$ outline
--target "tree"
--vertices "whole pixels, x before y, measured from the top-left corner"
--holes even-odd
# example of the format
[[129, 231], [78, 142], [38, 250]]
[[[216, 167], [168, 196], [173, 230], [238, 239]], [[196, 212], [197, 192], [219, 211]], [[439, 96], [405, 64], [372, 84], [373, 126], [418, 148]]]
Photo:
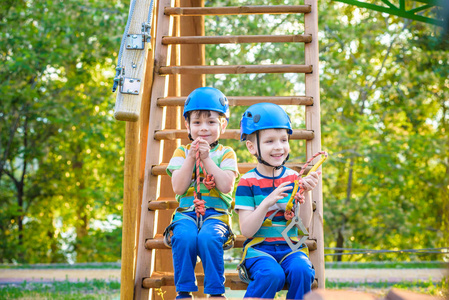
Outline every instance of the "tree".
[[[30, 262], [42, 260], [42, 255], [50, 261], [63, 259], [58, 253], [61, 247], [61, 226], [56, 223], [77, 225], [77, 240], [81, 242], [92, 216], [96, 219], [103, 217], [105, 211], [117, 211], [121, 193], [120, 178], [108, 182], [101, 170], [94, 171], [99, 164], [104, 172], [114, 170], [112, 174], [119, 174], [121, 167], [119, 161], [122, 138], [119, 130], [123, 126], [113, 120], [109, 79], [113, 65], [111, 54], [120, 42], [119, 24], [124, 24], [124, 7], [120, 2], [100, 1], [69, 2], [61, 1], [10, 1], [2, 5], [2, 29], [0, 55], [2, 62], [0, 69], [2, 98], [1, 119], [1, 138], [0, 185], [8, 191], [4, 198], [6, 202], [2, 211], [2, 218], [9, 219], [8, 232], [3, 250], [13, 244], [19, 247], [17, 260]], [[68, 208], [60, 197], [76, 188], [78, 197], [72, 197]], [[77, 180], [68, 181], [67, 165], [79, 176]], [[97, 158], [91, 160], [84, 152], [91, 148]], [[95, 202], [101, 202], [102, 210], [92, 213]], [[97, 186], [103, 186], [109, 193], [101, 193]], [[109, 209], [102, 208], [106, 200], [110, 201]], [[77, 216], [70, 213], [76, 207]], [[104, 28], [108, 28], [109, 35], [104, 34]], [[15, 256], [4, 256], [7, 261]], [[35, 235], [36, 230], [44, 236]], [[114, 165], [109, 161], [118, 161]]]

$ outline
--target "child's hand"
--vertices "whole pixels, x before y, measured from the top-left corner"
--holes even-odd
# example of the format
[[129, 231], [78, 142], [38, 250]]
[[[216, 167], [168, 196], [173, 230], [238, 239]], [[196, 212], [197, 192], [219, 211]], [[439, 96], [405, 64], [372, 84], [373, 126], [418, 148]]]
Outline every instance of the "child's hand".
[[210, 148], [211, 150], [209, 143], [205, 140], [201, 138], [199, 138], [197, 139], [199, 147], [198, 150], [200, 152], [200, 156], [201, 160], [207, 159], [209, 156]]
[[194, 159], [192, 160], [196, 160], [196, 156], [198, 144], [199, 143], [198, 139], [195, 139], [191, 144], [191, 146], [188, 153], [188, 157], [190, 157]]
[[283, 182], [271, 193], [262, 201], [265, 202], [268, 207], [270, 207], [275, 204], [281, 199], [285, 198], [285, 197], [289, 195], [285, 192], [292, 189], [294, 187], [290, 186], [286, 186], [292, 182]]
[[312, 172], [307, 176], [302, 179], [303, 187], [306, 192], [311, 190], [315, 188], [318, 183], [319, 177], [321, 175], [321, 171], [317, 172]]

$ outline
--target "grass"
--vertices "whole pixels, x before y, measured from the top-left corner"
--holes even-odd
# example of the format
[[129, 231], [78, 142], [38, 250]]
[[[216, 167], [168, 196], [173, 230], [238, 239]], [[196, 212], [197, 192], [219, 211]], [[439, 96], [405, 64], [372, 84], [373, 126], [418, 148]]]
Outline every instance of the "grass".
[[121, 267], [120, 263], [111, 263], [103, 262], [101, 263], [79, 263], [73, 264], [63, 263], [41, 264], [1, 264], [0, 269], [120, 269]]
[[408, 262], [399, 262], [379, 261], [374, 262], [325, 262], [325, 269], [410, 269], [415, 268], [419, 269], [428, 268], [448, 268], [449, 266], [448, 262], [436, 261]]
[[117, 281], [95, 280], [87, 280], [83, 281], [73, 282], [66, 280], [64, 281], [55, 281], [48, 283], [34, 283], [25, 281], [17, 285], [12, 284], [0, 287], [0, 299], [44, 299], [48, 300], [53, 299], [64, 300], [87, 299], [103, 300], [104, 299], [120, 299], [120, 283]]
[[[38, 283], [26, 282], [0, 287], [0, 299], [4, 300], [15, 299], [42, 299], [51, 300], [55, 299], [62, 300], [88, 299], [99, 300], [115, 300], [120, 298], [120, 283], [117, 281], [95, 280], [89, 280], [74, 282], [66, 281], [53, 281], [49, 283]], [[373, 294], [379, 297], [384, 297], [391, 288], [403, 289], [435, 296], [444, 297], [448, 297], [449, 278], [446, 278], [440, 282], [423, 281], [391, 283], [387, 282], [337, 282], [326, 281], [326, 289], [350, 289]], [[284, 299], [286, 291], [281, 291], [275, 299]]]
[[[61, 281], [53, 281], [45, 283], [27, 282], [27, 281], [17, 284], [0, 285], [0, 300], [18, 299], [22, 300], [29, 299], [46, 299], [50, 300], [54, 299], [71, 300], [79, 299], [110, 300], [116, 300], [120, 299], [120, 284], [118, 281], [101, 279], [89, 280], [85, 279], [84, 281], [79, 280], [75, 282], [67, 280]], [[379, 298], [384, 297], [389, 290], [393, 288], [403, 289], [430, 295], [449, 298], [449, 278], [445, 277], [441, 282], [436, 282], [431, 280], [408, 282], [409, 281], [391, 283], [386, 281], [382, 282], [334, 282], [326, 280], [326, 289], [346, 289], [355, 290], [372, 294]], [[349, 263], [345, 262], [333, 263], [326, 262], [326, 269], [365, 268], [383, 269], [394, 268], [402, 269], [419, 268], [443, 268], [447, 267], [447, 263], [441, 262], [389, 262]], [[0, 265], [0, 268], [25, 269], [120, 269], [120, 263], [80, 263], [78, 264], [59, 264], [17, 265]], [[276, 299], [285, 299], [285, 291], [282, 291]], [[229, 269], [235, 269], [235, 264], [227, 263], [226, 266]]]
[[430, 280], [426, 281], [419, 280], [411, 282], [407, 281], [398, 282], [392, 283], [387, 281], [373, 282], [356, 282], [331, 282], [326, 280], [326, 289], [355, 289], [365, 291], [367, 292], [375, 290], [382, 293], [382, 291], [386, 293], [389, 290], [393, 288], [402, 289], [410, 291], [422, 293], [435, 296], [442, 296], [449, 297], [449, 278], [447, 277], [440, 282], [435, 282]]

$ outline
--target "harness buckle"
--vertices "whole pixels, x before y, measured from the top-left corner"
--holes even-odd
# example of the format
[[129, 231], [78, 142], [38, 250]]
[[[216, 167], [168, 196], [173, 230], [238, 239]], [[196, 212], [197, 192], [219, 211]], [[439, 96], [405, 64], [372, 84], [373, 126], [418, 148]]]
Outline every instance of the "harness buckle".
[[[287, 226], [281, 233], [283, 237], [291, 249], [294, 251], [300, 248], [305, 242], [308, 238], [309, 234], [301, 219], [298, 215], [295, 215], [291, 221]], [[302, 236], [300, 240], [295, 244], [293, 243], [288, 235], [288, 233], [294, 226], [298, 228], [298, 233], [302, 233]]]

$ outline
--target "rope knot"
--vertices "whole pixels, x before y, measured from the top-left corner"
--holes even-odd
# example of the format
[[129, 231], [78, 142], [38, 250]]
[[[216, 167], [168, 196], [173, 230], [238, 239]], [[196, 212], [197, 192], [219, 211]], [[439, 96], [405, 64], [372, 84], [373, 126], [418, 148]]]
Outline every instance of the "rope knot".
[[214, 176], [211, 174], [206, 174], [206, 176], [203, 181], [203, 183], [208, 190], [214, 189], [216, 185], [215, 182]]

